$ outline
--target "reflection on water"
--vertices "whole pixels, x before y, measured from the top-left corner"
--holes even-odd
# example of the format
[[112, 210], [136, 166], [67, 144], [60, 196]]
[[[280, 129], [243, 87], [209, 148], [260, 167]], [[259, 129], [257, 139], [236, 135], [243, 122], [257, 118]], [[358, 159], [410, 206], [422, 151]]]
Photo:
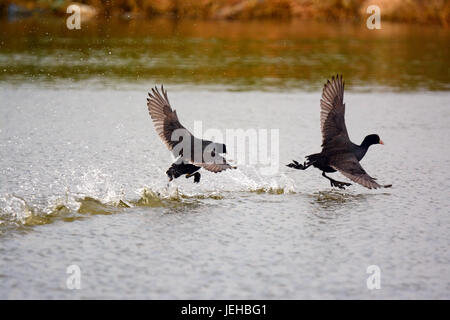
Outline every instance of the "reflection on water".
[[348, 193], [345, 193], [345, 191], [340, 192], [336, 190], [332, 190], [330, 191], [320, 191], [314, 194], [315, 199], [318, 203], [326, 205], [332, 203], [343, 203], [351, 201], [359, 201], [364, 199], [364, 195], [360, 194], [356, 195]]
[[309, 23], [297, 21], [288, 22], [270, 21], [234, 22], [175, 21], [171, 20], [100, 21], [83, 25], [81, 30], [74, 31], [66, 29], [64, 18], [42, 20], [23, 20], [12, 22], [0, 21], [0, 81], [17, 82], [58, 83], [61, 79], [90, 80], [103, 84], [125, 80], [132, 83], [145, 81], [183, 84], [226, 85], [232, 90], [260, 89], [267, 90], [297, 88], [305, 90], [320, 88], [324, 79], [335, 73], [343, 73], [352, 90], [358, 86], [390, 88], [396, 90], [412, 90], [417, 89], [444, 90], [449, 88], [450, 31], [437, 26], [426, 27], [383, 23], [383, 30], [368, 30], [365, 25]]
[[372, 195], [368, 193], [364, 194], [348, 192], [348, 191], [330, 189], [326, 191], [318, 191], [308, 196], [313, 199], [310, 201], [311, 207], [311, 213], [321, 221], [324, 219], [328, 220], [329, 219], [333, 220], [341, 216], [349, 214], [352, 212], [357, 211], [364, 210], [364, 206], [366, 206], [370, 203], [366, 200]]

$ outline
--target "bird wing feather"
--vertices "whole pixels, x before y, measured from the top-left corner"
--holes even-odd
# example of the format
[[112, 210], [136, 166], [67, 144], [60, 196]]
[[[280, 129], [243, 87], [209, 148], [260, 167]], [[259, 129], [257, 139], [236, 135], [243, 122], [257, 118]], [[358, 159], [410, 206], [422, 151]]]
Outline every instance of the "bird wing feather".
[[336, 138], [349, 140], [345, 122], [345, 104], [343, 103], [344, 91], [344, 87], [345, 83], [343, 82], [342, 77], [337, 75], [336, 77], [332, 76], [332, 81], [328, 80], [323, 89], [322, 97], [320, 101], [321, 108], [320, 117], [322, 137], [322, 145], [324, 148], [327, 144], [331, 144]]
[[353, 153], [344, 153], [332, 156], [329, 159], [330, 166], [351, 180], [365, 187], [371, 189], [375, 189], [383, 187], [377, 183], [373, 177], [369, 176], [359, 163], [356, 157]]
[[197, 162], [193, 162], [194, 165], [199, 166], [209, 171], [216, 173], [229, 169], [233, 169], [237, 168], [230, 165], [230, 164], [226, 162], [225, 158], [217, 154], [214, 157], [214, 161], [212, 162], [203, 162], [201, 163]]
[[179, 140], [172, 139], [172, 135], [175, 130], [184, 130], [180, 132], [185, 136], [193, 136], [179, 121], [176, 111], [171, 108], [167, 95], [167, 91], [161, 86], [162, 95], [157, 88], [152, 88], [152, 92], [148, 94], [147, 103], [149, 114], [153, 121], [156, 131], [166, 146], [171, 150], [179, 143]]
[[[176, 111], [171, 108], [167, 95], [167, 91], [161, 86], [161, 92], [155, 87], [149, 95], [147, 106], [151, 118], [152, 118], [156, 131], [169, 150], [173, 150], [177, 144], [181, 142], [181, 140], [174, 139], [172, 136], [175, 130], [185, 130], [180, 133], [185, 137], [191, 140], [190, 141], [189, 145], [194, 147], [196, 139], [179, 121]], [[220, 155], [216, 154], [213, 162], [196, 162], [194, 154], [191, 154], [188, 159], [184, 158], [180, 153], [174, 156], [178, 156], [180, 155], [186, 160], [194, 165], [198, 166], [215, 173], [228, 169], [235, 168], [226, 162], [225, 158], [221, 157]], [[207, 145], [213, 142], [199, 139], [201, 140], [202, 151], [205, 149], [204, 145]]]

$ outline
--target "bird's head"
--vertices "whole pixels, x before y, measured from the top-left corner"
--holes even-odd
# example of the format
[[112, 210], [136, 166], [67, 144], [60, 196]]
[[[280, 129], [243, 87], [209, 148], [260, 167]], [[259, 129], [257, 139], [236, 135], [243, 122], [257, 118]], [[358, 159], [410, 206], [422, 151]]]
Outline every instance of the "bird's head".
[[375, 144], [380, 144], [384, 145], [384, 143], [377, 134], [373, 134], [366, 136], [362, 144], [362, 145], [369, 146]]

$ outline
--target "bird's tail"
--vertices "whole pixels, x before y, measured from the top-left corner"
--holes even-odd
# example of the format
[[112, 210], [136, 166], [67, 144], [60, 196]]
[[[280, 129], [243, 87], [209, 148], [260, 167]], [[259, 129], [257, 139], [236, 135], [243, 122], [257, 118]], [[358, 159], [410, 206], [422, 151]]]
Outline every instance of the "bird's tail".
[[321, 154], [317, 153], [319, 154], [315, 154], [309, 155], [305, 157], [307, 160], [306, 165], [309, 165], [316, 162], [319, 162], [321, 158]]

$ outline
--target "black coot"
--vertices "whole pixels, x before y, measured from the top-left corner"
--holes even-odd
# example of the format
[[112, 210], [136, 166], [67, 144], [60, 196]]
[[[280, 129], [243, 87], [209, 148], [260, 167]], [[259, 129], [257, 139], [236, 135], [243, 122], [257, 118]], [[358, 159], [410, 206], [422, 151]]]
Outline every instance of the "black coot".
[[215, 143], [211, 141], [199, 139], [193, 136], [179, 121], [175, 110], [172, 110], [167, 96], [167, 92], [161, 86], [161, 92], [155, 87], [149, 95], [147, 106], [151, 117], [154, 123], [156, 131], [164, 143], [174, 154], [177, 159], [166, 172], [169, 178], [169, 181], [182, 175], [186, 174], [186, 179], [194, 175], [194, 182], [199, 183], [201, 175], [198, 171], [201, 167], [215, 173], [228, 169], [235, 168], [226, 162], [225, 158], [220, 155], [226, 152], [226, 145], [219, 143]]
[[324, 174], [338, 171], [351, 180], [364, 186], [370, 189], [374, 188], [389, 187], [393, 185], [381, 185], [376, 182], [376, 179], [368, 175], [359, 162], [364, 156], [371, 145], [376, 144], [384, 144], [377, 134], [373, 134], [366, 136], [361, 145], [357, 145], [351, 142], [348, 135], [345, 123], [345, 105], [343, 101], [344, 91], [344, 83], [341, 76], [332, 77], [331, 83], [329, 79], [324, 86], [321, 101], [321, 112], [320, 117], [322, 137], [322, 152], [307, 156], [304, 164], [300, 164], [295, 160], [286, 166], [293, 168], [303, 170], [307, 169], [311, 165], [321, 170], [323, 176], [329, 180], [332, 186], [343, 189], [352, 184], [335, 180]]

